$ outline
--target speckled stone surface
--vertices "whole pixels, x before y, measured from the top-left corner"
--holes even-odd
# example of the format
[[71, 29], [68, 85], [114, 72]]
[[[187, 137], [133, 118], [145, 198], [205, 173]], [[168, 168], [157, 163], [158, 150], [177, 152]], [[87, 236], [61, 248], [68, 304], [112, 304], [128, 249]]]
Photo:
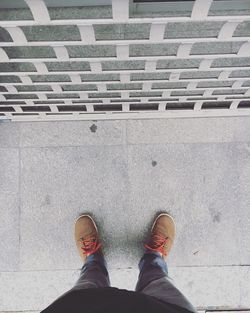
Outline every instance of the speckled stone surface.
[[[236, 267], [174, 267], [169, 269], [170, 275], [176, 285], [190, 300], [199, 310], [210, 309], [214, 310], [220, 308], [226, 309], [235, 308], [239, 310], [249, 308], [250, 304], [249, 297], [249, 270], [244, 267], [234, 266]], [[63, 271], [45, 271], [5, 273], [0, 273], [1, 282], [5, 287], [0, 295], [1, 305], [1, 310], [16, 311], [39, 311], [45, 308], [65, 292], [72, 288], [79, 275], [79, 271], [73, 270], [65, 270]], [[117, 269], [110, 271], [112, 286], [134, 290], [138, 273], [136, 269]], [[18, 301], [13, 301], [13, 295], [18, 295]]]
[[0, 148], [8, 147], [17, 147], [19, 146], [20, 134], [19, 124], [14, 124], [7, 122], [4, 122], [0, 123]]
[[249, 207], [250, 165], [250, 117], [236, 118], [183, 119], [116, 121], [99, 121], [16, 123], [0, 123], [0, 238], [0, 311], [39, 311], [72, 286], [78, 277], [81, 261], [76, 251], [73, 234], [74, 220], [80, 213], [87, 212], [94, 216], [103, 239], [112, 285], [122, 288], [134, 289], [138, 274], [137, 264], [142, 254], [142, 242], [156, 214], [161, 211], [168, 211], [175, 217], [177, 229], [176, 242], [169, 258], [169, 274], [184, 293], [198, 309], [245, 309], [250, 307], [249, 283], [250, 263], [249, 237], [250, 221]]
[[50, 122], [34, 123], [20, 123], [21, 146], [26, 147], [67, 146], [112, 145], [118, 145], [123, 144], [125, 137], [125, 121], [110, 121], [106, 122], [94, 121], [81, 122], [75, 121], [69, 121], [67, 122], [53, 122], [52, 126]]
[[[0, 222], [0, 260], [0, 271], [15, 271], [19, 269], [19, 254], [20, 250], [19, 239], [19, 172], [19, 151], [15, 148], [0, 148]], [[9, 144], [13, 144], [11, 140]]]

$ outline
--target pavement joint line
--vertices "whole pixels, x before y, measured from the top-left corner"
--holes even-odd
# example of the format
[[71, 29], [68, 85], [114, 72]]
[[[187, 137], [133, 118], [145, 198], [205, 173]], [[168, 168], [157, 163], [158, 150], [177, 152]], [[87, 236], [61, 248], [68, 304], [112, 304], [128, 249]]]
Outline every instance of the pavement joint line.
[[[52, 269], [34, 270], [30, 270], [10, 271], [0, 271], [0, 275], [2, 273], [13, 273], [11, 274], [30, 272], [37, 272], [35, 273], [42, 272], [63, 272], [80, 271], [81, 269], [81, 267], [77, 268], [65, 269]], [[245, 264], [247, 265], [218, 265], [206, 266], [202, 265], [192, 266], [169, 266], [169, 269], [175, 269], [180, 268], [178, 269], [184, 268], [182, 269], [191, 268], [205, 268], [203, 269], [222, 268], [239, 267], [250, 267], [250, 264]], [[116, 268], [108, 267], [109, 271], [120, 270], [137, 270], [137, 268], [129, 267], [121, 268], [123, 267]]]
[[[127, 143], [126, 145], [129, 146], [143, 146], [172, 145], [196, 145], [206, 144], [204, 145], [211, 144], [228, 144], [241, 143], [243, 144], [250, 143], [250, 139], [249, 141], [237, 141], [233, 140], [235, 141], [204, 141], [198, 142], [200, 141], [194, 142], [177, 142], [179, 143], [172, 142], [168, 142], [148, 143]], [[54, 148], [59, 148], [57, 149], [64, 148], [79, 148], [87, 146], [88, 147], [118, 147], [122, 147], [126, 146], [122, 143], [120, 144], [92, 144], [72, 145], [56, 145], [46, 146], [35, 146], [5, 147], [0, 147], [0, 149], [16, 149], [20, 148], [21, 150], [30, 149], [40, 149], [45, 148], [43, 149]]]
[[[21, 161], [21, 149], [19, 146], [18, 151], [18, 213], [19, 217], [18, 222], [18, 236], [19, 246], [18, 255], [19, 257], [18, 262], [18, 266], [20, 270], [21, 258], [21, 221], [21, 209], [22, 205], [21, 200], [21, 191], [22, 175], [21, 170], [22, 166]], [[19, 136], [19, 140], [20, 142], [20, 138]]]

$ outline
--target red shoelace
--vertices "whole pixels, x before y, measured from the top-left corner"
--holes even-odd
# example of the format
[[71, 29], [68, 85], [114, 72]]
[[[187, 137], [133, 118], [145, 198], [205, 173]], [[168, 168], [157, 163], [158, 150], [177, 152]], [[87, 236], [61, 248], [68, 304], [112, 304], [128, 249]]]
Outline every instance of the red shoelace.
[[99, 241], [98, 236], [94, 235], [90, 235], [84, 238], [80, 238], [82, 245], [81, 249], [83, 250], [83, 254], [87, 255], [87, 256], [92, 254], [96, 252], [101, 247], [101, 243]]
[[169, 238], [170, 237], [165, 237], [161, 235], [153, 234], [149, 245], [145, 244], [144, 245], [145, 248], [152, 251], [159, 252], [164, 256], [167, 256], [167, 251], [166, 253], [165, 247]]

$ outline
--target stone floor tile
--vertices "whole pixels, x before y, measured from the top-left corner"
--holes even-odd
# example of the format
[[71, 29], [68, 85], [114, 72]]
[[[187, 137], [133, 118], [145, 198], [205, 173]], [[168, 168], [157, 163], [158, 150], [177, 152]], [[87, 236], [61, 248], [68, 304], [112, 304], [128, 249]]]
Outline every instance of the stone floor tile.
[[244, 117], [208, 118], [166, 119], [127, 120], [127, 142], [133, 144], [144, 144], [167, 143], [195, 143], [218, 142], [243, 142], [249, 140], [250, 126], [250, 117]]
[[[176, 285], [199, 310], [227, 308], [242, 309], [250, 306], [250, 297], [244, 298], [244, 305], [240, 297], [240, 279], [249, 271], [249, 267], [242, 267], [236, 266], [234, 267], [170, 267], [169, 270], [170, 275]], [[61, 295], [72, 287], [79, 275], [79, 271], [71, 270], [60, 270], [58, 271], [33, 271], [6, 273], [0, 272], [0, 281], [1, 291], [0, 295], [1, 311], [39, 311], [45, 308]], [[110, 271], [112, 286], [130, 290], [134, 290], [135, 285], [138, 273], [137, 269], [127, 269], [115, 269]], [[248, 289], [244, 295], [247, 296]], [[244, 284], [244, 288], [249, 287]], [[14, 297], [17, 301], [12, 301]]]
[[63, 122], [59, 121], [60, 122], [29, 122], [21, 123], [21, 137], [20, 142], [22, 147], [33, 147], [56, 146], [72, 146], [105, 145], [116, 145], [123, 144], [125, 132], [125, 121], [67, 121]]
[[238, 178], [240, 186], [238, 201], [238, 214], [240, 233], [240, 240], [239, 245], [241, 253], [239, 257], [242, 265], [250, 265], [250, 236], [249, 232], [250, 228], [250, 198], [249, 194], [250, 184], [250, 143], [244, 143], [240, 148], [238, 155], [237, 164], [239, 164], [238, 169]]
[[0, 150], [0, 223], [0, 262], [0, 271], [14, 270], [18, 270], [19, 262], [19, 154], [18, 149], [12, 148], [5, 148]]
[[22, 164], [21, 203], [21, 261], [22, 269], [66, 269], [79, 268], [81, 263], [75, 247], [73, 235], [74, 220], [81, 213], [90, 212], [95, 217], [101, 232], [104, 236], [105, 246], [108, 251], [113, 251], [115, 245], [121, 246], [127, 231], [124, 221], [124, 213], [127, 209], [127, 163], [126, 152], [122, 146], [94, 146], [84, 147], [42, 148], [23, 149], [21, 155]]
[[239, 191], [241, 186], [237, 176], [242, 163], [238, 162], [240, 144], [175, 144], [170, 145], [129, 146], [129, 171], [130, 199], [129, 208], [138, 214], [130, 217], [130, 234], [140, 233], [152, 223], [153, 217], [157, 212], [166, 211], [172, 214], [176, 221], [177, 229], [177, 238], [170, 259], [170, 263], [175, 266], [214, 265], [240, 265], [240, 253], [238, 207]]
[[0, 246], [0, 271], [15, 271], [19, 270], [19, 217], [19, 201], [18, 194], [9, 192], [0, 193]]
[[[226, 309], [233, 308], [240, 308], [240, 283], [239, 278], [242, 268], [238, 266], [233, 267], [174, 267], [169, 274], [173, 279], [176, 285], [197, 309], [215, 309], [222, 308]], [[248, 298], [248, 307], [250, 303]]]
[[14, 148], [0, 148], [0, 193], [9, 192], [13, 193], [18, 193], [19, 187], [19, 153], [18, 149]]
[[238, 280], [239, 280], [240, 284], [240, 303], [241, 307], [248, 309], [250, 308], [250, 266], [242, 266], [241, 269]]
[[13, 147], [18, 147], [19, 145], [20, 133], [19, 129], [20, 125], [19, 123], [5, 122], [1, 122], [0, 120], [0, 148]]

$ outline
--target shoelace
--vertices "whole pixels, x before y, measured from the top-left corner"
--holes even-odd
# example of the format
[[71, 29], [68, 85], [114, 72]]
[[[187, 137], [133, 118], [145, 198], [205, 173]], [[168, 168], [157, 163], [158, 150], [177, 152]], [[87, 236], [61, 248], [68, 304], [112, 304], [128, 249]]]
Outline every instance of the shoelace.
[[167, 256], [167, 251], [166, 253], [165, 246], [166, 246], [168, 241], [169, 241], [169, 237], [165, 237], [161, 235], [153, 234], [151, 240], [152, 246], [145, 244], [144, 245], [145, 248], [151, 250], [151, 251], [160, 252], [163, 256]]
[[101, 243], [99, 241], [98, 237], [95, 235], [88, 235], [90, 236], [80, 238], [82, 245], [81, 249], [83, 250], [83, 254], [90, 255], [96, 252], [101, 247]]

